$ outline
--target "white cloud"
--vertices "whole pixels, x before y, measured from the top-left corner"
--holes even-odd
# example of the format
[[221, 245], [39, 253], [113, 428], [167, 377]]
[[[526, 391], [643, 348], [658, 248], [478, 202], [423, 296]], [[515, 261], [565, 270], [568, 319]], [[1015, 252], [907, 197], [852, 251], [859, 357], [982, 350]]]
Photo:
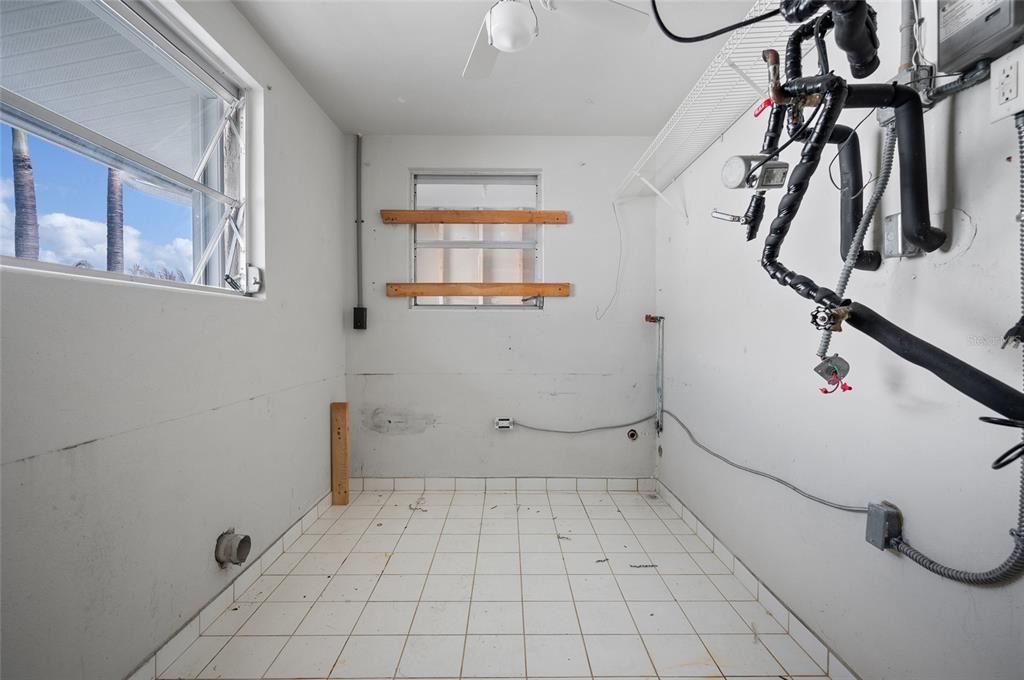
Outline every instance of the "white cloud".
[[[94, 269], [102, 270], [106, 269], [106, 227], [104, 223], [57, 212], [39, 216], [40, 260], [73, 266], [84, 261]], [[124, 262], [126, 272], [136, 265], [156, 273], [164, 269], [181, 272], [187, 279], [192, 273], [192, 243], [190, 239], [177, 237], [166, 243], [155, 243], [145, 239], [136, 227], [124, 225]], [[0, 180], [0, 254], [14, 257], [14, 235], [13, 182], [9, 177]]]
[[[102, 270], [106, 268], [106, 225], [101, 222], [72, 216], [62, 213], [50, 213], [39, 217], [40, 237], [40, 259], [72, 266], [84, 261], [94, 269]], [[138, 265], [144, 269], [158, 272], [165, 268], [174, 271], [181, 271], [186, 278], [192, 273], [192, 247], [190, 239], [176, 238], [168, 243], [154, 243], [143, 238], [139, 230], [129, 225], [124, 226], [124, 263], [126, 272]]]

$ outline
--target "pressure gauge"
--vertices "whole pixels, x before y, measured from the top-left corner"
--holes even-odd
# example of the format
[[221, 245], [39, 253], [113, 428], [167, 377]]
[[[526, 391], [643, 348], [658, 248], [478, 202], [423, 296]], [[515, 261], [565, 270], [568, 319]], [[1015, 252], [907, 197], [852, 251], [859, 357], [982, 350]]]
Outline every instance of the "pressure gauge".
[[755, 188], [759, 190], [764, 190], [780, 188], [785, 186], [789, 167], [787, 162], [780, 161], [769, 161], [759, 169], [756, 180]]

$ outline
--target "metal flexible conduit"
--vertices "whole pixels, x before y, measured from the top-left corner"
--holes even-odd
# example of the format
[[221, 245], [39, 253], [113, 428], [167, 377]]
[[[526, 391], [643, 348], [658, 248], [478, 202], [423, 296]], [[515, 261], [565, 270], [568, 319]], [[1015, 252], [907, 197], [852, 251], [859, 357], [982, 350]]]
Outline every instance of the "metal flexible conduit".
[[[851, 275], [862, 250], [868, 227], [872, 221], [878, 204], [886, 190], [891, 174], [896, 148], [896, 142], [897, 138], [895, 126], [890, 124], [887, 129], [882, 152], [880, 173], [874, 190], [868, 204], [863, 212], [838, 280], [835, 292], [839, 297], [843, 297]], [[822, 334], [817, 352], [817, 356], [824, 359], [828, 352], [832, 334], [832, 329], [825, 329]]]
[[[913, 547], [903, 538], [893, 540], [893, 547], [899, 552], [927, 570], [944, 578], [967, 584], [988, 586], [1006, 583], [1024, 575], [1024, 461], [1021, 465], [1017, 528], [1010, 531], [1015, 543], [1012, 552], [1002, 564], [990, 570], [982, 572], [973, 572], [952, 568], [935, 561]], [[1019, 113], [1015, 119], [1018, 141], [1018, 148], [1020, 168], [1019, 211], [1017, 217], [1020, 231], [1021, 285], [1021, 307], [1024, 314], [1024, 117]], [[1024, 354], [1022, 354], [1022, 367], [1024, 367]]]

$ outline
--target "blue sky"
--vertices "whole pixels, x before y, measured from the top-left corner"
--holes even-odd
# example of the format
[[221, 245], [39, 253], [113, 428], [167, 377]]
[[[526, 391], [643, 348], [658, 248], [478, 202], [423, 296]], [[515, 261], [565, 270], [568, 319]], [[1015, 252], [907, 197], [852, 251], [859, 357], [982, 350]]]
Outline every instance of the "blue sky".
[[[106, 269], [106, 166], [30, 135], [29, 144], [33, 167], [40, 233], [40, 259], [71, 265], [85, 258], [96, 269]], [[192, 231], [191, 206], [142, 192], [128, 185], [124, 189], [125, 270], [137, 263], [148, 269], [168, 268], [181, 270], [187, 278], [191, 273], [191, 241]], [[14, 256], [11, 129], [0, 123], [0, 254]]]

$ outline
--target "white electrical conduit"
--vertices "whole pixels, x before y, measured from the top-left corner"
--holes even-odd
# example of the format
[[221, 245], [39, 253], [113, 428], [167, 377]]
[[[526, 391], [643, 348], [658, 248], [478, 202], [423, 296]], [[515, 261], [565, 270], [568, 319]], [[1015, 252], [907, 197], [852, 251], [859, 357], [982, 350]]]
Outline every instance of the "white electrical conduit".
[[[696, 438], [690, 429], [677, 415], [666, 409], [662, 413], [675, 421], [684, 431], [693, 444], [705, 452], [730, 466], [742, 471], [773, 481], [785, 487], [809, 500], [834, 509], [847, 512], [863, 514], [867, 513], [867, 507], [840, 504], [814, 495], [775, 475], [739, 464], [729, 459], [713, 450]], [[569, 430], [537, 427], [525, 424], [517, 420], [513, 423], [524, 429], [548, 433], [567, 434], [574, 435], [622, 428], [642, 423], [657, 417], [656, 412], [645, 417], [631, 422], [616, 425], [598, 426], [577, 430]]]

